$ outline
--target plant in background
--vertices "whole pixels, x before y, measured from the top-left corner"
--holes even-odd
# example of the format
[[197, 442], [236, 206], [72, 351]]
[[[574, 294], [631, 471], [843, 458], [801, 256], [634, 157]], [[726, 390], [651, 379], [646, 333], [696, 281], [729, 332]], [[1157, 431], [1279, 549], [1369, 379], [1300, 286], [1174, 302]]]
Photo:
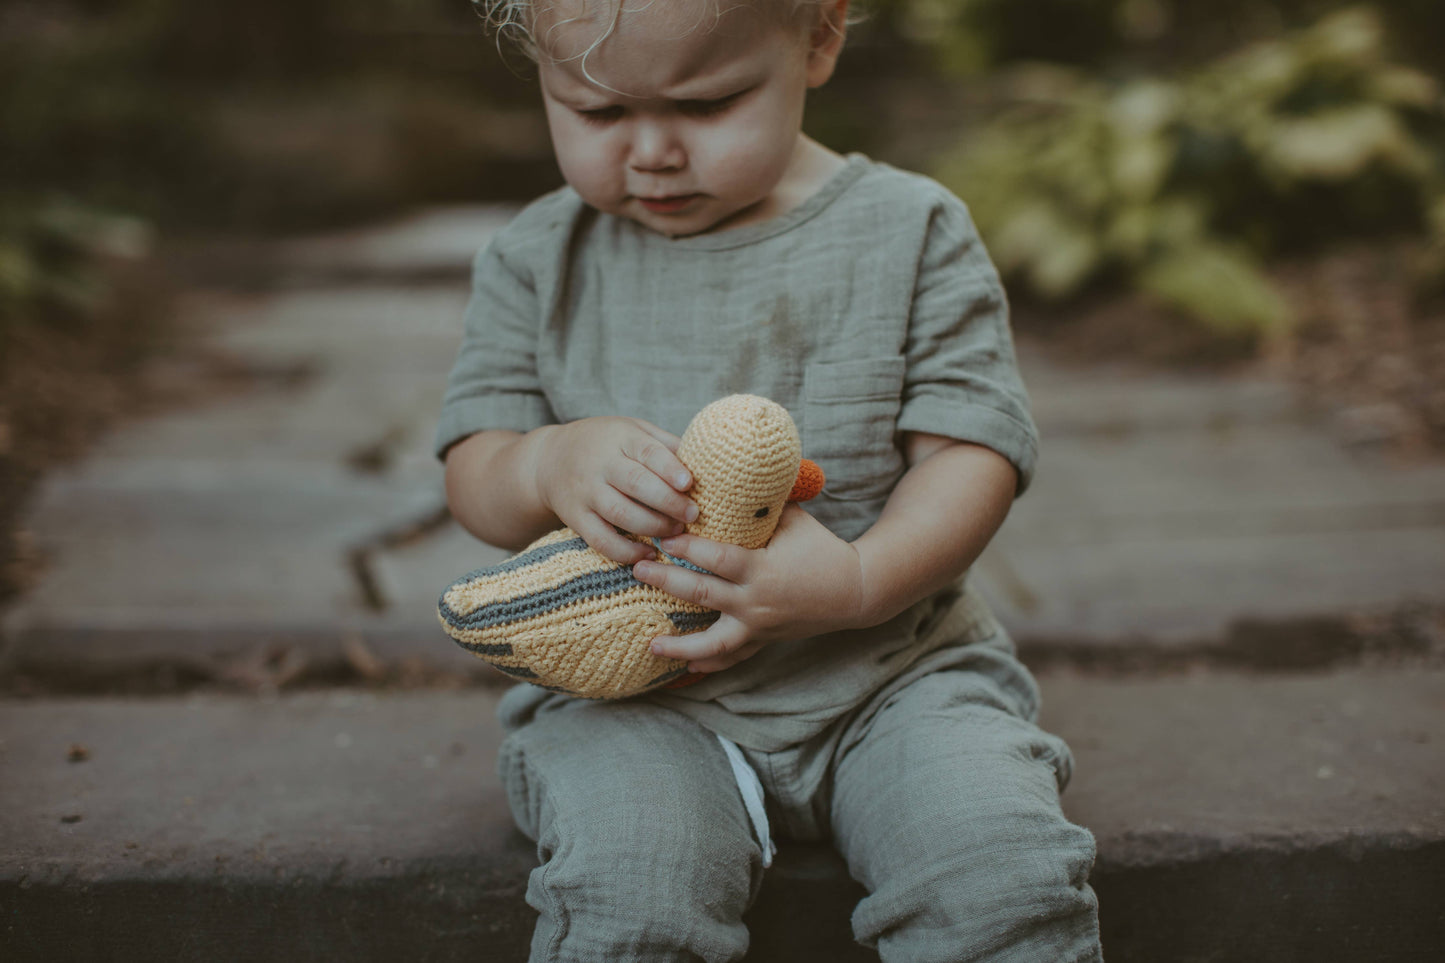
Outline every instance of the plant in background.
[[[1132, 64], [1196, 64], [1255, 40], [1272, 39], [1284, 31], [1307, 26], [1327, 13], [1352, 5], [1352, 0], [1213, 0], [1205, 5], [1194, 0], [863, 0], [870, 12], [869, 18], [885, 21], [893, 31], [930, 50], [937, 66], [950, 73], [973, 75], [1006, 64], [1034, 60], [1098, 69], [1115, 69], [1123, 59]], [[1439, 50], [1445, 43], [1445, 5], [1436, 0], [1375, 0], [1402, 50], [1424, 69], [1440, 74]]]
[[1289, 322], [1290, 308], [1263, 272], [1268, 257], [1363, 233], [1430, 232], [1437, 269], [1445, 262], [1445, 117], [1440, 90], [1432, 77], [1388, 59], [1379, 18], [1370, 8], [1355, 8], [1330, 15], [1309, 29], [1277, 42], [1259, 44], [1178, 81], [1149, 78], [1111, 85], [1057, 72], [1032, 75], [1030, 100], [986, 126], [940, 164], [939, 176], [968, 200], [1001, 270], [1047, 301], [1066, 299], [1092, 284], [1121, 281], [1222, 332], [1248, 334], [1276, 329]]
[[101, 212], [64, 197], [54, 197], [30, 206], [12, 207], [0, 214], [0, 361], [16, 331], [25, 325], [82, 325], [105, 308], [112, 293], [107, 264], [138, 261], [149, 254], [153, 240], [149, 225], [136, 219]]
[[[481, 198], [554, 186], [540, 160], [549, 155], [535, 95], [500, 63], [467, 0], [259, 0], [241, 5], [191, 3], [181, 0], [13, 0], [0, 4], [0, 208], [55, 192], [98, 207], [136, 212], [170, 230], [293, 230], [354, 221], [415, 204]], [[515, 121], [523, 105], [539, 119], [529, 126]]]
[[[1140, 0], [874, 0], [873, 6], [896, 22], [901, 31], [933, 51], [938, 66], [948, 73], [975, 75], [999, 64], [1023, 58], [1081, 65], [1091, 63], [1120, 46], [1119, 26], [1125, 23], [1118, 8], [1136, 6]], [[1142, 0], [1157, 6], [1160, 0]]]

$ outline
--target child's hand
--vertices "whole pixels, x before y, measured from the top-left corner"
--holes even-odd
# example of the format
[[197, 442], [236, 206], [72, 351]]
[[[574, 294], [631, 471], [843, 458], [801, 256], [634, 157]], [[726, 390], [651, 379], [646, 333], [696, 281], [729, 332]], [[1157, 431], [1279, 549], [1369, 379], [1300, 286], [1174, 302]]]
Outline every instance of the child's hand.
[[701, 632], [678, 637], [666, 636], [655, 640], [652, 652], [665, 658], [690, 659], [689, 671], [716, 672], [749, 658], [768, 642], [806, 637], [861, 626], [863, 607], [862, 569], [857, 551], [796, 505], [787, 505], [770, 544], [761, 549], [750, 550], [689, 535], [673, 537], [662, 544], [669, 553], [715, 573], [704, 576], [678, 566], [649, 561], [635, 565], [634, 576], [677, 597], [723, 613], [713, 625]]
[[684, 524], [697, 518], [697, 506], [681, 493], [691, 487], [692, 477], [675, 454], [681, 439], [643, 420], [620, 417], [588, 418], [551, 428], [536, 461], [536, 486], [545, 506], [598, 552], [619, 563], [630, 564], [655, 555], [652, 549], [618, 533], [615, 527], [640, 535], [665, 537], [683, 532]]

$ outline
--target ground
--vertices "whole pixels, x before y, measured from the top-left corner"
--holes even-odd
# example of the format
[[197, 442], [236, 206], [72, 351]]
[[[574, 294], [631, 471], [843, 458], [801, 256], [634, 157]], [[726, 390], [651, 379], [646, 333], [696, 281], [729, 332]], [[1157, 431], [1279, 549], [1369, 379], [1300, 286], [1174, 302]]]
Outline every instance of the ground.
[[[1409, 460], [1445, 452], [1445, 297], [1423, 298], [1413, 295], [1409, 242], [1363, 244], [1278, 268], [1276, 277], [1297, 307], [1301, 321], [1291, 330], [1263, 340], [1223, 337], [1136, 297], [1103, 296], [1063, 308], [1046, 308], [1022, 301], [1014, 306], [1018, 334], [1072, 360], [1129, 360], [1141, 367], [1207, 367], [1225, 370], [1258, 364], [1296, 384], [1307, 400], [1328, 414], [1343, 441]], [[236, 361], [200, 350], [176, 320], [174, 300], [188, 277], [264, 286], [268, 269], [264, 243], [208, 244], [201, 255], [175, 243], [147, 263], [115, 265], [109, 273], [112, 295], [92, 317], [11, 326], [0, 354], [0, 606], [24, 591], [44, 565], [17, 521], [26, 495], [40, 474], [77, 456], [114, 421], [244, 388], [259, 376]]]
[[1362, 242], [1313, 258], [1277, 266], [1273, 276], [1297, 310], [1298, 320], [1289, 330], [1261, 338], [1227, 336], [1177, 316], [1137, 296], [1096, 296], [1080, 304], [1048, 308], [1024, 302], [1015, 305], [1014, 322], [1019, 335], [1037, 340], [1065, 358], [1084, 361], [1129, 360], [1143, 367], [1230, 368], [1256, 364], [1296, 385], [1305, 400], [1328, 416], [1345, 444], [1379, 449], [1393, 457], [1412, 459], [1445, 452], [1445, 296], [1421, 294], [1410, 267], [1418, 249], [1410, 241]]
[[0, 330], [0, 607], [25, 591], [45, 564], [19, 522], [27, 496], [43, 473], [82, 455], [93, 442], [119, 420], [141, 416], [244, 388], [256, 375], [233, 360], [199, 347], [177, 319], [176, 302], [184, 283], [167, 256], [101, 265], [105, 294], [93, 312], [19, 319]]
[[0, 332], [0, 605], [17, 595], [33, 580], [39, 561], [25, 533], [16, 527], [26, 496], [41, 473], [78, 455], [118, 416], [148, 409], [150, 400], [146, 387], [146, 364], [157, 356], [168, 328], [170, 289], [154, 265], [114, 265], [106, 271], [108, 295], [94, 313], [12, 318]]

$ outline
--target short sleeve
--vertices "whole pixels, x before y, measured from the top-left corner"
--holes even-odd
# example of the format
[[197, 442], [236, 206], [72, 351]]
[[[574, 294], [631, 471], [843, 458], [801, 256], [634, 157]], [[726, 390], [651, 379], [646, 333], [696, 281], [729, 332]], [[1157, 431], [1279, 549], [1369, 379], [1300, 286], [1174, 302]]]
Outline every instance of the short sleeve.
[[451, 445], [478, 431], [497, 429], [525, 432], [557, 421], [542, 389], [537, 369], [536, 348], [539, 326], [539, 308], [535, 281], [505, 229], [476, 256], [473, 267], [472, 292], [466, 312], [463, 342], [447, 383], [434, 445], [438, 458], [443, 458]]
[[1012, 462], [1019, 474], [1019, 494], [1031, 483], [1037, 457], [1037, 433], [1017, 363], [1008, 321], [1008, 307], [1003, 287], [963, 203], [949, 195], [934, 205], [919, 264], [905, 349], [907, 366], [898, 429], [936, 434], [988, 447]]

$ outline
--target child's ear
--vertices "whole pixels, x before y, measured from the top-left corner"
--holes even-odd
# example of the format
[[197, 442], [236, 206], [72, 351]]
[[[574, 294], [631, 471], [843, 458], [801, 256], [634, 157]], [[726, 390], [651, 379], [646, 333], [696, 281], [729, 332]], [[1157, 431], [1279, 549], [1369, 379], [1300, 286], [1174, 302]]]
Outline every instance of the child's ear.
[[849, 0], [823, 0], [817, 7], [817, 20], [811, 29], [807, 62], [807, 84], [811, 89], [820, 86], [831, 77], [842, 49], [845, 37]]

